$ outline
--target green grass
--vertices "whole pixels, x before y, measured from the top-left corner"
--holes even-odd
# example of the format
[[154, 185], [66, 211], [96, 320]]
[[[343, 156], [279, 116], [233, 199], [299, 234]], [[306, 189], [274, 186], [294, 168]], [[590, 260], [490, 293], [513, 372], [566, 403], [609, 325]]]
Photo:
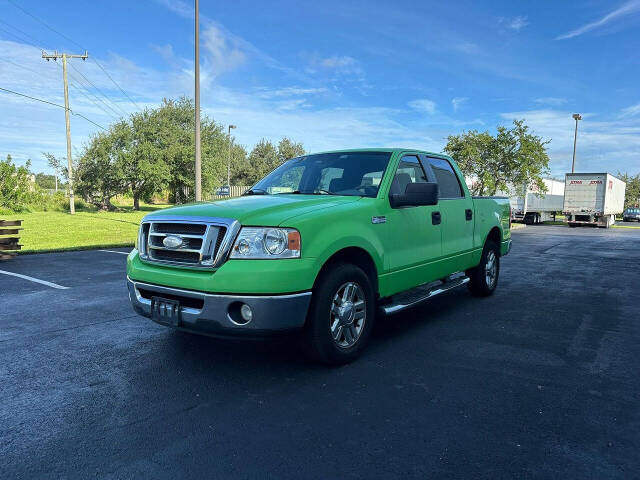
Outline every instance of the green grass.
[[622, 225], [615, 225], [615, 224], [611, 227], [614, 228], [621, 228], [636, 229], [640, 229], [640, 226]]
[[61, 212], [40, 212], [0, 215], [0, 219], [23, 219], [20, 242], [23, 246], [21, 253], [74, 250], [98, 248], [134, 246], [139, 223], [143, 216], [152, 211], [169, 205], [157, 206], [143, 205], [140, 211], [134, 211], [129, 207], [120, 208], [117, 212], [87, 211], [80, 211], [73, 215]]

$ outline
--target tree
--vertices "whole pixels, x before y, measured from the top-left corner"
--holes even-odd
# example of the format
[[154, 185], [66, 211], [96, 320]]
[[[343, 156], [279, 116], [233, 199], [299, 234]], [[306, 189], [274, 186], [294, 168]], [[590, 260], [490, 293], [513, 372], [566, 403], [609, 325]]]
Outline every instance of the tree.
[[278, 154], [279, 152], [273, 143], [263, 138], [259, 143], [254, 146], [248, 157], [248, 168], [246, 172], [247, 182], [250, 185], [256, 182], [278, 166], [281, 162]]
[[[47, 159], [48, 164], [55, 172], [58, 177], [63, 179], [68, 180], [68, 173], [67, 160], [57, 157], [53, 154], [46, 152], [42, 152], [44, 157]], [[74, 169], [76, 166], [74, 164]]]
[[624, 174], [618, 172], [618, 177], [626, 183], [625, 196], [625, 208], [630, 207], [636, 207], [640, 206], [640, 174], [633, 176], [626, 173]]
[[245, 161], [235, 166], [234, 179], [237, 184], [252, 185], [283, 163], [285, 161], [305, 154], [304, 146], [285, 137], [279, 143], [277, 147], [270, 141], [263, 139], [257, 144], [254, 147]]
[[537, 187], [538, 191], [545, 192], [546, 188], [542, 180], [544, 175], [549, 175], [549, 158], [545, 148], [549, 142], [531, 133], [523, 120], [514, 120], [512, 129], [498, 125], [495, 138], [488, 132], [479, 132], [474, 130], [457, 135], [449, 136], [444, 151], [453, 157], [457, 162], [465, 176], [470, 177], [475, 181], [471, 189], [473, 195], [494, 195], [498, 190], [507, 191], [511, 187]]
[[305, 150], [302, 143], [298, 143], [294, 142], [285, 136], [278, 144], [278, 160], [280, 164], [287, 160], [300, 156], [305, 155]]
[[35, 174], [35, 183], [41, 188], [48, 190], [54, 190], [56, 187], [56, 176], [54, 175], [48, 174], [41, 172]]
[[105, 210], [112, 210], [116, 208], [110, 203], [113, 197], [127, 190], [127, 183], [125, 175], [121, 167], [120, 157], [124, 154], [122, 134], [117, 123], [106, 132], [100, 132], [92, 137], [81, 156], [75, 169], [75, 190], [87, 201]]
[[0, 208], [16, 211], [20, 211], [26, 208], [30, 198], [32, 187], [30, 176], [30, 161], [28, 160], [24, 166], [18, 166], [14, 164], [11, 155], [7, 155], [6, 160], [0, 160]]
[[149, 201], [153, 194], [160, 192], [166, 186], [169, 176], [168, 166], [159, 153], [157, 140], [161, 134], [157, 120], [152, 111], [147, 110], [131, 115], [130, 123], [122, 121], [114, 127], [114, 140], [118, 142], [116, 146], [120, 151], [118, 158], [118, 167], [122, 170], [125, 182], [129, 187], [133, 197], [133, 210], [139, 210], [141, 199]]

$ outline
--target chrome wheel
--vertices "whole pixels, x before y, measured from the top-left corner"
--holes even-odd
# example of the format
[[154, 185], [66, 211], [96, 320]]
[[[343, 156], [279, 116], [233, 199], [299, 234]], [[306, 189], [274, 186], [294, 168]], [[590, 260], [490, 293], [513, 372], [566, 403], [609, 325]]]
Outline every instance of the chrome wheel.
[[489, 250], [486, 257], [485, 272], [485, 278], [487, 287], [491, 289], [494, 285], [496, 281], [497, 275], [497, 258], [495, 253], [493, 250]]
[[346, 282], [337, 291], [333, 299], [330, 312], [330, 326], [333, 339], [336, 345], [342, 348], [348, 348], [352, 346], [357, 342], [361, 335], [366, 321], [366, 300], [362, 287], [355, 282]]

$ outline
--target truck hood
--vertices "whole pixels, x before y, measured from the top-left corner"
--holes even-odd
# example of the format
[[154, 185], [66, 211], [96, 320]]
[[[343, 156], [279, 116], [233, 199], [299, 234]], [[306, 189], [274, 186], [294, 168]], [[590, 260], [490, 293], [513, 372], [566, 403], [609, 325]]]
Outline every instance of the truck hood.
[[286, 220], [296, 216], [309, 213], [315, 211], [358, 201], [362, 197], [350, 196], [316, 195], [280, 194], [276, 195], [254, 195], [213, 202], [192, 204], [169, 208], [147, 215], [146, 219], [158, 219], [163, 216], [193, 216], [231, 218], [237, 220], [243, 225], [266, 226], [277, 226], [283, 224]]

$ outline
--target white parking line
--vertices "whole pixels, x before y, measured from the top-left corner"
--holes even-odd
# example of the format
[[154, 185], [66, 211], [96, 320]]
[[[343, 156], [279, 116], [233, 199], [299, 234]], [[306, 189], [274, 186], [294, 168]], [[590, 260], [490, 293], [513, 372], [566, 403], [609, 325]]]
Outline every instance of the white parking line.
[[128, 255], [131, 252], [125, 252], [110, 250], [106, 250], [102, 249], [98, 251], [113, 253]]
[[70, 287], [63, 286], [58, 284], [42, 280], [32, 277], [8, 271], [0, 270], [0, 274], [3, 274], [20, 278], [36, 283], [42, 284], [53, 288], [60, 289], [69, 289]]

